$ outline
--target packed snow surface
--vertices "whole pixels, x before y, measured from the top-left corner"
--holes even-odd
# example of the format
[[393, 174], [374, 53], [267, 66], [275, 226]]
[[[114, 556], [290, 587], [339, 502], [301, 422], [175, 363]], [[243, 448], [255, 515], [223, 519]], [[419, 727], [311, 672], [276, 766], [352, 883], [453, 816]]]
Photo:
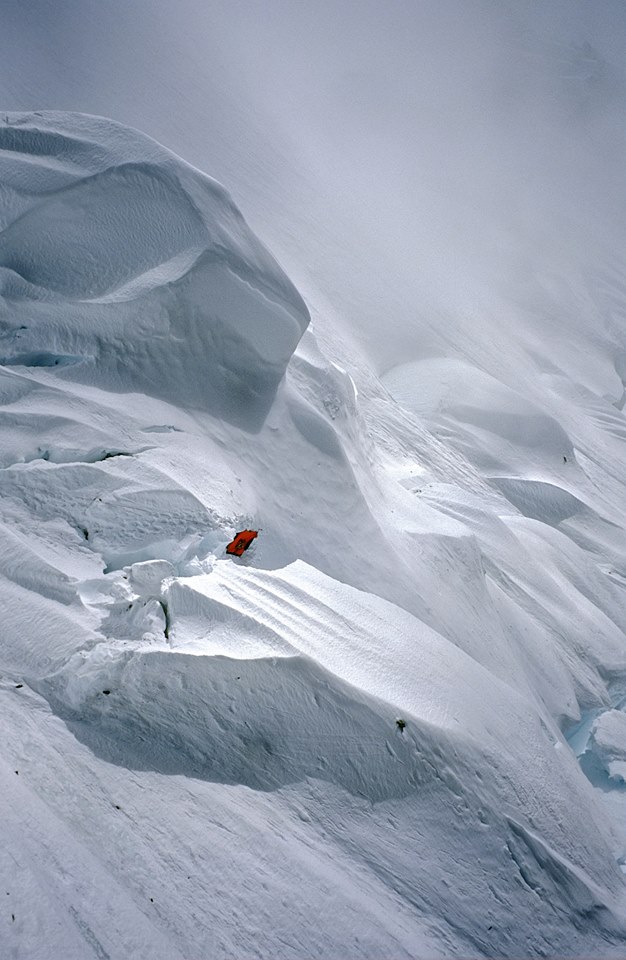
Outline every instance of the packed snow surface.
[[[626, 674], [625, 417], [618, 401], [559, 373], [506, 382], [504, 365], [479, 367], [467, 356], [426, 356], [389, 367], [382, 381], [326, 317], [322, 349], [298, 292], [252, 232], [223, 188], [148, 138], [112, 121], [71, 113], [6, 114], [0, 123], [0, 511], [3, 620], [0, 671], [3, 741], [0, 774], [1, 954], [19, 958], [245, 958], [623, 957], [626, 951], [624, 784], [626, 766], [623, 685]], [[240, 561], [223, 552], [235, 532], [249, 526], [261, 533]]]

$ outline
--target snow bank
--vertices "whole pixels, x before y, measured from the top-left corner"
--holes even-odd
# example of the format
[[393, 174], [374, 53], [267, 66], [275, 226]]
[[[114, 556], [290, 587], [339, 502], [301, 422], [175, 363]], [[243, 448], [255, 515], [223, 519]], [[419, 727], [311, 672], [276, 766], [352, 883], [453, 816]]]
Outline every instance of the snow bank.
[[[241, 802], [239, 791], [272, 794], [275, 817], [287, 796], [295, 796], [300, 822], [323, 817], [325, 830], [351, 858], [387, 881], [392, 868], [394, 893], [420, 905], [415, 919], [439, 915], [442, 902], [453, 943], [472, 944], [476, 955], [512, 955], [522, 929], [532, 956], [554, 942], [564, 944], [560, 915], [581, 929], [581, 950], [604, 936], [607, 957], [624, 930], [617, 910], [621, 880], [611, 860], [591, 792], [574, 759], [529, 701], [411, 615], [377, 597], [354, 590], [299, 562], [278, 571], [260, 571], [223, 560], [208, 575], [178, 579], [167, 565], [144, 564], [128, 572], [133, 589], [159, 590], [167, 613], [168, 635], [138, 644], [115, 641], [75, 654], [62, 668], [33, 684], [93, 756], [135, 776], [158, 775], [164, 782], [177, 776], [228, 791], [230, 825]], [[287, 858], [300, 858], [295, 829]], [[307, 837], [306, 860], [315, 843]]]
[[7, 114], [0, 125], [0, 181], [4, 184], [0, 241], [0, 326], [3, 332], [1, 364], [55, 368], [66, 377], [120, 391], [137, 390], [215, 412], [254, 430], [266, 413], [286, 365], [308, 321], [308, 312], [297, 292], [250, 230], [224, 189], [145, 136], [107, 120], [78, 114]]

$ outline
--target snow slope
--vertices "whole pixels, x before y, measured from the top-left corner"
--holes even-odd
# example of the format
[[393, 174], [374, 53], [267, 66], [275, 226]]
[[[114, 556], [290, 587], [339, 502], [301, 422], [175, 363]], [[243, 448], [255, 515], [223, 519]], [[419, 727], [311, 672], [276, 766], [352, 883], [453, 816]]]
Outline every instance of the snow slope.
[[[456, 359], [426, 360], [389, 371], [384, 386], [357, 352], [347, 373], [317, 341], [300, 297], [220, 187], [147, 138], [110, 121], [78, 114], [8, 114], [0, 126], [2, 363], [0, 373], [3, 640], [0, 667], [3, 725], [1, 854], [6, 893], [0, 940], [8, 957], [422, 957], [623, 956], [626, 942], [625, 838], [563, 734], [594, 711], [589, 741], [619, 791], [623, 744], [614, 691], [626, 675], [621, 410], [569, 381], [540, 398]], [[257, 544], [238, 562], [223, 553], [234, 532], [249, 524], [261, 530]]]

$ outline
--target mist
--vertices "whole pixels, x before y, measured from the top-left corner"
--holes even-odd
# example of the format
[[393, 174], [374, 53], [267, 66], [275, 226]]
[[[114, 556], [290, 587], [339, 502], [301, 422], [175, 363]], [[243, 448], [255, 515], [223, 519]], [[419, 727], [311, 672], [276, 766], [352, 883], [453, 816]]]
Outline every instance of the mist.
[[57, 5], [38, 0], [3, 5], [0, 75], [4, 109], [68, 109], [105, 115], [142, 129], [223, 183], [308, 299], [319, 328], [339, 322], [382, 371], [402, 359], [459, 354], [488, 370], [506, 354], [514, 368], [532, 362], [525, 347], [530, 316], [544, 336], [563, 339], [580, 326], [578, 311], [592, 299], [600, 351], [591, 380], [609, 384], [615, 359], [625, 349], [623, 329], [594, 293], [607, 269], [622, 272], [624, 183], [622, 159], [626, 142], [623, 55], [626, 48], [626, 11], [620, 2], [503, 2], [499, 0], [446, 0], [442, 2], [323, 2], [308, 6], [275, 0], [266, 4], [184, 1], [170, 8], [146, 2], [71, 0]]

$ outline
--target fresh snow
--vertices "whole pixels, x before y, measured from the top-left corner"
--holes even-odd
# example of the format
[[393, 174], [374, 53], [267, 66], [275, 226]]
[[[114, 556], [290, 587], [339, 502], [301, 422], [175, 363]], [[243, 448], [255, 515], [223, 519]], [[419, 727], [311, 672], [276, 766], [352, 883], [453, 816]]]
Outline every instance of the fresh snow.
[[[216, 28], [216, 59], [207, 67], [190, 39], [189, 62], [167, 61], [179, 82], [210, 75], [213, 136], [206, 168], [232, 187], [283, 268], [251, 230], [225, 188], [137, 129], [84, 112], [32, 109], [63, 104], [143, 124], [196, 162], [205, 144], [199, 124], [182, 127], [174, 87], [161, 83], [160, 115], [144, 90], [127, 100], [112, 84], [107, 111], [90, 79], [81, 98], [33, 55], [24, 90], [0, 67], [20, 111], [0, 114], [0, 588], [2, 592], [0, 808], [0, 955], [27, 960], [265, 958], [623, 957], [626, 952], [626, 530], [623, 269], [609, 248], [618, 228], [598, 197], [583, 271], [576, 218], [559, 190], [545, 206], [546, 229], [532, 246], [536, 195], [525, 185], [526, 219], [498, 224], [485, 184], [438, 207], [433, 154], [419, 144], [425, 184], [417, 192], [436, 229], [422, 270], [429, 287], [415, 286], [413, 265], [389, 230], [397, 220], [415, 242], [417, 229], [375, 164], [391, 161], [410, 182], [388, 87], [374, 91], [366, 75], [342, 74], [340, 90], [365, 90], [391, 153], [334, 173], [324, 125], [342, 106], [299, 104], [320, 141], [292, 142], [275, 118], [263, 132], [255, 115], [278, 86], [285, 91], [284, 115], [298, 131], [298, 89], [269, 68], [259, 91], [244, 86], [250, 26], [226, 11]], [[481, 208], [485, 259], [448, 275], [435, 251], [460, 249], [445, 231], [453, 220], [471, 247], [462, 213]], [[539, 114], [554, 163], [566, 146], [549, 140], [559, 110], [588, 111], [600, 128], [607, 115], [569, 91]], [[584, 46], [558, 54], [568, 78], [606, 77]], [[350, 114], [341, 165], [370, 137], [359, 111]], [[260, 536], [240, 560], [224, 554], [233, 533], [251, 525]], [[258, 26], [258, 44], [273, 30], [285, 40], [294, 24], [289, 13]], [[108, 13], [89, 0], [90, 30], [124, 12], [116, 0]], [[554, 49], [525, 37], [517, 71], [531, 52], [550, 59]], [[182, 42], [179, 22], [161, 9], [173, 49]], [[436, 17], [423, 23], [429, 43], [440, 45]], [[503, 161], [522, 142], [519, 130], [501, 148]], [[477, 83], [470, 55], [456, 65]], [[514, 232], [526, 255], [507, 256]], [[310, 23], [311, 50], [319, 57], [321, 38]], [[350, 206], [356, 195], [371, 197], [372, 209]], [[291, 62], [301, 83], [310, 67]], [[424, 132], [437, 121], [424, 106]], [[552, 251], [558, 226], [568, 239]]]

